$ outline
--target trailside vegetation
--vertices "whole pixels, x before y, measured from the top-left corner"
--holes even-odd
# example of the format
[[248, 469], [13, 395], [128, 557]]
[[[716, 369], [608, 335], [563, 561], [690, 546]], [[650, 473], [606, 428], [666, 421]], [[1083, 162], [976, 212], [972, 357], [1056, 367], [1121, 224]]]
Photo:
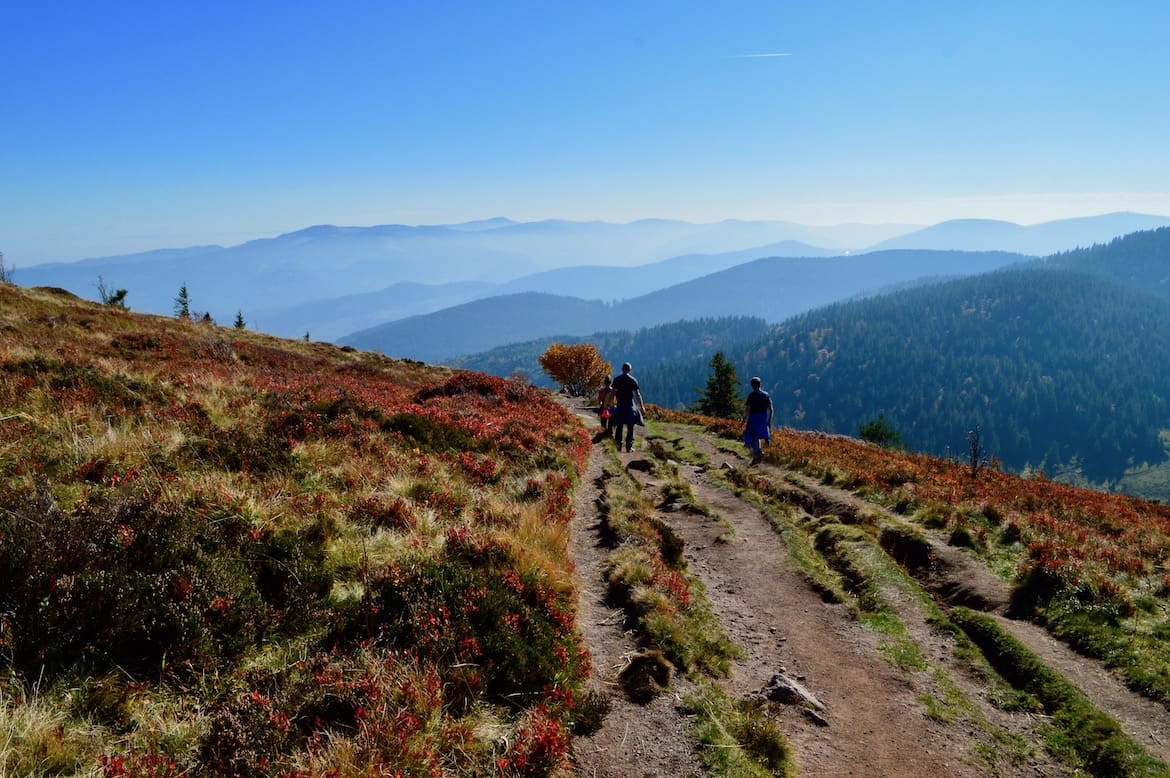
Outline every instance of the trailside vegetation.
[[526, 384], [174, 318], [139, 316], [51, 290], [27, 290], [0, 285], [0, 667], [0, 774], [177, 775], [546, 775], [566, 766], [570, 735], [596, 721], [583, 689], [590, 662], [574, 627], [575, 590], [566, 547], [573, 486], [590, 448], [588, 435], [566, 410]]
[[539, 361], [546, 374], [555, 381], [566, 388], [572, 396], [582, 396], [590, 394], [602, 385], [604, 379], [610, 374], [610, 366], [602, 358], [595, 346], [587, 343], [571, 344], [553, 343], [541, 356]]
[[689, 409], [704, 415], [725, 418], [739, 418], [743, 412], [743, 396], [740, 390], [740, 382], [734, 366], [725, 357], [723, 351], [718, 351], [712, 358], [710, 364], [711, 371], [705, 387], [698, 390], [700, 399]]

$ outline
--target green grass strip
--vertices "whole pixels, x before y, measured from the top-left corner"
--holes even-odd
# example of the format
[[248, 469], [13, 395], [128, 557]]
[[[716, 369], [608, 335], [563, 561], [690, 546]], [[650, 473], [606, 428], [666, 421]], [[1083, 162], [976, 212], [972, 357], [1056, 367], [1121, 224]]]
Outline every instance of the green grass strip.
[[964, 608], [956, 608], [951, 614], [952, 621], [960, 626], [983, 653], [990, 665], [1009, 683], [1034, 695], [1052, 717], [1058, 735], [1049, 741], [1054, 750], [1070, 752], [1080, 759], [1091, 775], [1112, 778], [1123, 776], [1170, 776], [1170, 767], [1155, 759], [1121, 729], [1115, 720], [1094, 707], [1087, 698], [1016, 639], [1005, 631], [991, 618]]
[[715, 684], [702, 682], [696, 693], [685, 698], [682, 703], [683, 710], [692, 716], [692, 728], [700, 744], [700, 760], [709, 774], [729, 778], [777, 776], [784, 778], [795, 775], [795, 766], [790, 747], [777, 723], [768, 717], [761, 701], [731, 699]]

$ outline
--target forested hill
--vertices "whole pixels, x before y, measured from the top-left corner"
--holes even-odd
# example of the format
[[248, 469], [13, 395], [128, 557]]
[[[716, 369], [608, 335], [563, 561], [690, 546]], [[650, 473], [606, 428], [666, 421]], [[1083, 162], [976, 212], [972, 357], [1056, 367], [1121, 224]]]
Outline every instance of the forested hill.
[[1135, 233], [1117, 238], [1106, 244], [1095, 245], [1090, 248], [1056, 254], [1041, 261], [1044, 266], [1074, 270], [1114, 281], [1165, 297], [1170, 297], [1170, 226], [1159, 229]]
[[[1048, 470], [1079, 463], [1084, 475], [1097, 484], [1115, 481], [1129, 465], [1165, 459], [1158, 431], [1170, 425], [1170, 303], [1154, 296], [1069, 271], [1033, 269], [1000, 271], [857, 302], [837, 304], [793, 318], [752, 343], [725, 350], [742, 377], [758, 373], [772, 392], [779, 424], [856, 435], [859, 425], [883, 412], [910, 448], [930, 453], [959, 455], [966, 446], [966, 431], [980, 424], [986, 449], [1010, 468], [1043, 467]], [[664, 404], [693, 401], [692, 387], [703, 385], [709, 366], [696, 359], [689, 364], [644, 369], [639, 376], [649, 396]]]
[[763, 319], [748, 317], [726, 317], [722, 318], [707, 318], [645, 328], [634, 331], [600, 332], [587, 336], [550, 337], [502, 347], [478, 354], [449, 360], [451, 366], [507, 377], [517, 372], [525, 374], [534, 384], [552, 386], [552, 381], [543, 374], [538, 358], [554, 342], [571, 343], [588, 342], [596, 346], [604, 358], [616, 367], [628, 360], [640, 369], [665, 363], [686, 362], [693, 359], [705, 361], [728, 343], [742, 343], [759, 338], [769, 327]]

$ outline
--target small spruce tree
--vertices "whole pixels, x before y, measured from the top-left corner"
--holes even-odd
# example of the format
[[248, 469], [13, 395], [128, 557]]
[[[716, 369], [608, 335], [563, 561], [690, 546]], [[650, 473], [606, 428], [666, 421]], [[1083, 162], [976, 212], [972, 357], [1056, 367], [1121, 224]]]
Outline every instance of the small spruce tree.
[[189, 299], [187, 287], [185, 281], [181, 286], [178, 294], [174, 300], [174, 312], [176, 317], [182, 319], [190, 319], [190, 314]]
[[244, 318], [241, 310], [237, 312], [237, 315], [234, 322], [234, 328], [239, 330], [243, 330], [246, 326], [246, 322]]
[[886, 418], [882, 412], [878, 416], [859, 426], [859, 435], [862, 440], [872, 443], [884, 448], [902, 449], [904, 445], [900, 434]]
[[740, 382], [737, 376], [734, 365], [727, 360], [721, 350], [712, 357], [710, 364], [711, 370], [705, 389], [697, 389], [700, 399], [690, 408], [695, 412], [710, 416], [722, 418], [736, 418], [742, 413], [743, 399], [739, 387]]

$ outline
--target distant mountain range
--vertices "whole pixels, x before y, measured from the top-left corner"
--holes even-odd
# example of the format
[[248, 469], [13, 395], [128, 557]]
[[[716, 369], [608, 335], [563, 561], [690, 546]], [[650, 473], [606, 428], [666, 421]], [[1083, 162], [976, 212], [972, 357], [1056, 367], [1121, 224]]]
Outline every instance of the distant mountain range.
[[[827, 256], [881, 248], [924, 247], [960, 250], [997, 250], [1038, 255], [1105, 242], [1125, 232], [1170, 225], [1170, 218], [1129, 214], [1113, 214], [1023, 227], [1003, 222], [949, 222], [924, 229], [910, 225], [860, 225], [808, 226], [779, 221], [726, 221], [703, 224], [651, 219], [622, 224], [566, 221], [516, 222], [502, 218], [453, 225], [346, 227], [324, 225], [230, 247], [202, 246], [44, 265], [17, 266], [15, 280], [23, 286], [57, 286], [96, 300], [99, 275], [108, 288], [127, 288], [127, 303], [135, 310], [169, 315], [180, 286], [186, 284], [192, 308], [230, 322], [240, 311], [254, 327], [278, 334], [330, 339], [386, 321], [434, 311], [487, 295], [534, 291], [600, 300], [628, 299], [753, 259], [771, 256]], [[612, 268], [631, 268], [630, 274], [613, 274]], [[666, 259], [674, 264], [656, 268], [650, 266]]]
[[915, 229], [904, 225], [846, 225], [814, 227], [776, 221], [726, 221], [702, 225], [670, 220], [645, 220], [628, 223], [549, 221], [521, 223], [501, 218], [455, 225], [346, 227], [323, 225], [231, 247], [205, 246], [17, 268], [16, 282], [26, 286], [54, 285], [95, 300], [98, 275], [107, 285], [128, 290], [127, 303], [136, 310], [168, 314], [180, 285], [187, 284], [192, 305], [220, 320], [230, 320], [239, 311], [250, 312], [375, 291], [399, 283], [436, 284], [477, 281], [501, 284], [536, 272], [577, 265], [634, 266], [690, 254], [739, 251], [783, 241], [797, 240], [839, 251], [866, 246]]
[[636, 297], [661, 288], [665, 284], [679, 283], [764, 256], [830, 256], [839, 253], [794, 241], [786, 241], [753, 249], [717, 254], [691, 254], [628, 268], [602, 265], [580, 265], [550, 270], [524, 276], [504, 283], [470, 282], [435, 284], [399, 283], [376, 292], [315, 301], [294, 306], [255, 311], [252, 317], [262, 328], [274, 334], [296, 337], [308, 330], [319, 339], [334, 340], [353, 332], [411, 316], [429, 313], [483, 298], [530, 292], [573, 297], [585, 300], [611, 301]]
[[1136, 232], [1170, 225], [1170, 218], [1121, 212], [1097, 216], [1061, 220], [1026, 226], [1003, 221], [965, 219], [953, 220], [891, 238], [876, 245], [872, 249], [959, 249], [973, 251], [1003, 250], [1038, 256], [1045, 256], [1064, 251], [1106, 242], [1113, 238]]
[[925, 277], [972, 275], [1027, 259], [1022, 255], [1001, 252], [887, 251], [866, 254], [820, 258], [762, 258], [630, 299], [609, 304], [572, 297], [530, 293], [490, 297], [431, 313], [391, 322], [342, 337], [339, 342], [366, 350], [377, 350], [388, 355], [434, 362], [546, 336], [572, 336], [617, 329], [635, 329], [688, 319], [751, 315], [774, 323], [816, 307], [891, 285]]

